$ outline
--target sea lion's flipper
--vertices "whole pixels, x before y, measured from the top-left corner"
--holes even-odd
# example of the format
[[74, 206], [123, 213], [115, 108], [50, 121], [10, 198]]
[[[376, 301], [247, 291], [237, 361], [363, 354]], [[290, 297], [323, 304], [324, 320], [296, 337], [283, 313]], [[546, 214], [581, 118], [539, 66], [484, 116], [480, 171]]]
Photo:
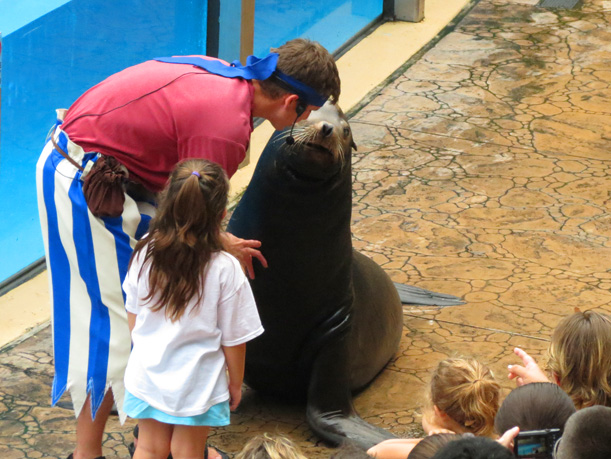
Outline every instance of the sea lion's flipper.
[[347, 440], [357, 445], [364, 450], [366, 450], [379, 443], [386, 440], [396, 438], [392, 433], [368, 423], [361, 418], [355, 413], [347, 415], [340, 412], [332, 412], [318, 413], [312, 410], [308, 405], [307, 417], [309, 425], [316, 434], [325, 441], [332, 445], [336, 446], [341, 444]]
[[451, 306], [460, 305], [466, 303], [461, 299], [452, 295], [434, 292], [421, 288], [398, 283], [394, 283], [402, 303], [405, 304], [442, 306]]
[[366, 450], [382, 441], [396, 437], [389, 432], [364, 421], [354, 409], [347, 365], [348, 361], [348, 342], [346, 334], [328, 343], [320, 351], [316, 357], [313, 364], [308, 391], [307, 410], [307, 420], [313, 431], [322, 439], [333, 445], [339, 445], [348, 439]]

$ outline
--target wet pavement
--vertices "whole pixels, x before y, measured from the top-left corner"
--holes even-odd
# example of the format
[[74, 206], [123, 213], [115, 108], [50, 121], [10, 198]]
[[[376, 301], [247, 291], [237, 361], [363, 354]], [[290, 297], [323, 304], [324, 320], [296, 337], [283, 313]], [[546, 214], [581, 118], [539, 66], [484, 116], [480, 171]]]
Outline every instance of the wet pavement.
[[[490, 366], [508, 391], [512, 386], [506, 378], [506, 365], [517, 362], [511, 350], [519, 345], [543, 361], [552, 327], [575, 308], [611, 311], [611, 1], [585, 1], [574, 9], [547, 9], [530, 0], [480, 0], [454, 28], [426, 52], [405, 64], [379, 93], [368, 98], [350, 120], [359, 149], [353, 158], [354, 180], [353, 234], [355, 247], [378, 262], [395, 281], [464, 297], [466, 305], [445, 308], [404, 306], [404, 332], [399, 351], [383, 373], [355, 400], [362, 417], [401, 436], [421, 436], [419, 413], [428, 374], [440, 359], [450, 356], [474, 356]], [[74, 446], [74, 421], [67, 397], [61, 407], [49, 408], [52, 370], [50, 331], [48, 327], [0, 354], [0, 458], [65, 458]], [[328, 457], [332, 451], [317, 440], [305, 423], [303, 406], [264, 399], [248, 389], [231, 426], [213, 432], [210, 442], [233, 454], [252, 436], [263, 431], [288, 434], [312, 458]], [[107, 459], [126, 458], [133, 422], [122, 426], [113, 416], [104, 442]]]

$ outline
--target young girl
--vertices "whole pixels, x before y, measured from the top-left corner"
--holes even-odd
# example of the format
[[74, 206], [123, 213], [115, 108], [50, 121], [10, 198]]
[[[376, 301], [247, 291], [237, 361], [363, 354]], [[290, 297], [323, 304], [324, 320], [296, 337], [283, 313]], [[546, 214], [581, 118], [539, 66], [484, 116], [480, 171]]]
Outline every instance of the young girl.
[[484, 365], [473, 359], [448, 358], [440, 362], [433, 373], [429, 389], [428, 403], [424, 409], [422, 422], [424, 430], [427, 434], [436, 430], [445, 430], [457, 433], [471, 433], [484, 436], [492, 436], [494, 431], [494, 420], [500, 404], [500, 386], [490, 370]]
[[126, 396], [123, 409], [129, 416], [139, 420], [139, 440], [133, 458], [167, 458], [170, 452], [175, 459], [186, 457], [205, 457], [206, 439], [211, 426], [229, 425], [229, 412], [237, 407], [240, 401], [245, 359], [245, 343], [263, 332], [250, 286], [236, 259], [222, 250], [220, 238], [221, 222], [225, 214], [229, 184], [226, 175], [220, 166], [205, 160], [187, 160], [176, 166], [161, 197], [157, 214], [151, 223], [149, 233], [136, 245], [124, 284], [129, 323], [133, 344], [125, 375]]
[[[474, 359], [450, 358], [439, 362], [432, 375], [423, 412], [422, 423], [425, 433], [431, 435], [438, 433], [471, 433], [476, 435], [493, 436], [494, 420], [500, 404], [500, 386], [489, 369]], [[422, 439], [393, 439], [382, 442], [368, 450], [368, 454], [379, 459], [404, 459]]]

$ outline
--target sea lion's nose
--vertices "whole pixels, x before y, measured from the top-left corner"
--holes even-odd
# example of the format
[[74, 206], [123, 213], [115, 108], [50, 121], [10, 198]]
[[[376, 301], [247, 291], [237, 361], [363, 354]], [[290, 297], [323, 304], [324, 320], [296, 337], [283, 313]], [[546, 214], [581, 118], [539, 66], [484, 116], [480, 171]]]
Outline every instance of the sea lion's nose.
[[323, 123], [321, 129], [321, 135], [324, 137], [328, 137], [332, 134], [333, 130], [333, 125], [332, 125], [328, 123]]

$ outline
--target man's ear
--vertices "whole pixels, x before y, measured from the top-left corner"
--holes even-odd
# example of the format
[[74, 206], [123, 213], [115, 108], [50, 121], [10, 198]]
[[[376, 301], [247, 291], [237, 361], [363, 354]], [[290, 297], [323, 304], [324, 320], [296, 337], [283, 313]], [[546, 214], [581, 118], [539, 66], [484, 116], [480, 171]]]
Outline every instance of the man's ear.
[[288, 93], [281, 97], [283, 97], [283, 101], [285, 108], [294, 112], [296, 109], [297, 104], [299, 99], [299, 96], [295, 94]]

